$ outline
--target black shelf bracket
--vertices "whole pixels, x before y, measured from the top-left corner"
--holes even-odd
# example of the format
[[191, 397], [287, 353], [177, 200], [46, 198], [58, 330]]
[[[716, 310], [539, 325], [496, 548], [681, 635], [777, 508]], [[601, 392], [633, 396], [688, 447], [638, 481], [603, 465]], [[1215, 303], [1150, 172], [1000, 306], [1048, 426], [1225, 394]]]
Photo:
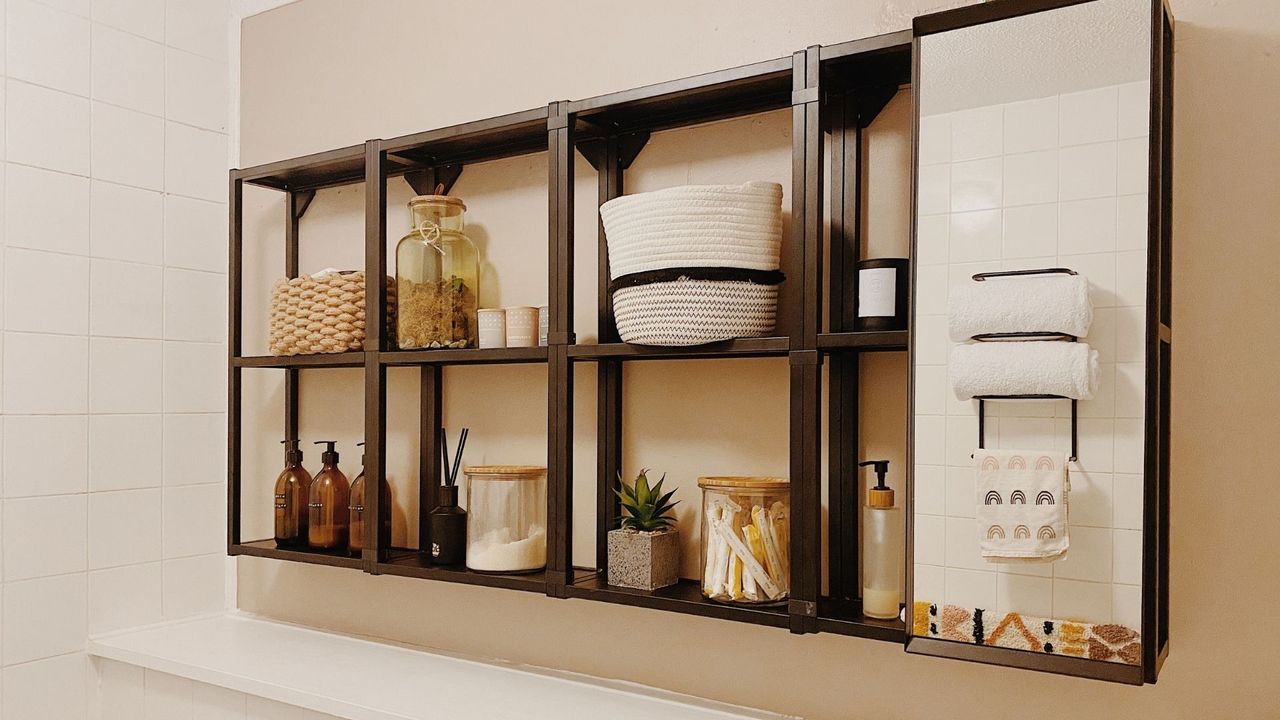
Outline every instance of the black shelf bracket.
[[460, 163], [446, 164], [427, 169], [409, 172], [404, 175], [405, 180], [418, 195], [432, 195], [437, 194], [436, 187], [443, 184], [443, 190], [441, 194], [448, 194], [462, 173], [464, 166]]
[[856, 115], [855, 121], [860, 129], [868, 128], [897, 93], [900, 89], [895, 85], [885, 85], [864, 88], [855, 91]]
[[294, 198], [291, 208], [293, 219], [295, 223], [304, 216], [315, 196], [315, 190], [292, 191]]

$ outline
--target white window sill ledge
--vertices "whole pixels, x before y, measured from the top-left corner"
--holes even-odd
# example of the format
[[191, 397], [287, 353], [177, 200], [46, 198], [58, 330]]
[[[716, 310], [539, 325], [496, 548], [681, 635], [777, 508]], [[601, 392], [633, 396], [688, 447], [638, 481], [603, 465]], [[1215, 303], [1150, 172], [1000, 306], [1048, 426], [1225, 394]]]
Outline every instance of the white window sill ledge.
[[145, 627], [95, 638], [88, 645], [89, 654], [353, 720], [421, 720], [439, 718], [490, 720], [501, 718], [609, 718], [613, 720], [640, 720], [660, 717], [666, 720], [778, 720], [784, 716], [732, 706], [628, 683], [530, 667], [475, 660], [336, 634], [234, 613]]

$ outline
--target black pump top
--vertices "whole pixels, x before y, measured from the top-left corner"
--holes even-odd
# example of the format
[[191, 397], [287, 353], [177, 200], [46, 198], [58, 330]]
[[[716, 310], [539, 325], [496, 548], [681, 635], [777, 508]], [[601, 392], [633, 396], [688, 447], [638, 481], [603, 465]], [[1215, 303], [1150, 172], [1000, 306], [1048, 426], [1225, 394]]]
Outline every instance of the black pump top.
[[874, 471], [877, 476], [877, 485], [872, 489], [879, 490], [885, 490], [889, 489], [885, 482], [885, 477], [887, 473], [889, 461], [885, 460], [870, 460], [859, 463], [859, 467], [870, 466], [874, 466]]
[[[362, 470], [365, 465], [365, 461], [366, 455], [362, 450], [361, 457], [361, 464]], [[366, 443], [362, 441], [362, 442], [356, 444], [357, 447], [364, 447]]]
[[317, 441], [313, 444], [322, 445], [328, 445], [327, 449], [322, 454], [322, 462], [326, 465], [337, 465], [339, 460], [339, 454], [336, 450], [336, 441]]
[[286, 465], [292, 465], [301, 464], [303, 457], [303, 453], [299, 446], [300, 441], [296, 439], [281, 440], [281, 443], [286, 445]]

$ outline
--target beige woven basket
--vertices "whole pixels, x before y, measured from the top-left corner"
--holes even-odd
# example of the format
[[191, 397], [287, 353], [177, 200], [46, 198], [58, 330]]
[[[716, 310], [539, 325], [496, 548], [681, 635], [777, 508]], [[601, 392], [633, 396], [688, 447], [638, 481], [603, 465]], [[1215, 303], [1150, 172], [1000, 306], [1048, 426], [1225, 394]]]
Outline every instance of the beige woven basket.
[[[361, 351], [366, 334], [365, 271], [349, 271], [294, 278], [281, 278], [272, 288], [270, 319], [270, 354], [284, 356]], [[388, 333], [394, 329], [395, 287], [391, 278], [386, 278], [388, 298]]]

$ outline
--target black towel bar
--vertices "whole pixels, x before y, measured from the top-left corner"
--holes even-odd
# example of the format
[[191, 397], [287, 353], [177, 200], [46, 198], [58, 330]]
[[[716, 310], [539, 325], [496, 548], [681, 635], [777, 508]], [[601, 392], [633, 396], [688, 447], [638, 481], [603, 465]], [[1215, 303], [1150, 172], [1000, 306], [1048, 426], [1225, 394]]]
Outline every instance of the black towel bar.
[[[978, 400], [978, 431], [979, 437], [978, 446], [979, 450], [985, 448], [985, 403], [990, 400], [1044, 400], [1069, 399], [1064, 396], [1058, 395], [1026, 394], [1001, 396], [986, 395], [974, 397]], [[1071, 453], [1068, 460], [1075, 463], [1078, 459], [1078, 399], [1071, 399]]]
[[1019, 270], [997, 271], [979, 273], [972, 275], [972, 280], [982, 282], [989, 278], [1038, 275], [1057, 274], [1076, 275], [1079, 273], [1069, 268], [1060, 267], [1056, 268], [1026, 269]]

